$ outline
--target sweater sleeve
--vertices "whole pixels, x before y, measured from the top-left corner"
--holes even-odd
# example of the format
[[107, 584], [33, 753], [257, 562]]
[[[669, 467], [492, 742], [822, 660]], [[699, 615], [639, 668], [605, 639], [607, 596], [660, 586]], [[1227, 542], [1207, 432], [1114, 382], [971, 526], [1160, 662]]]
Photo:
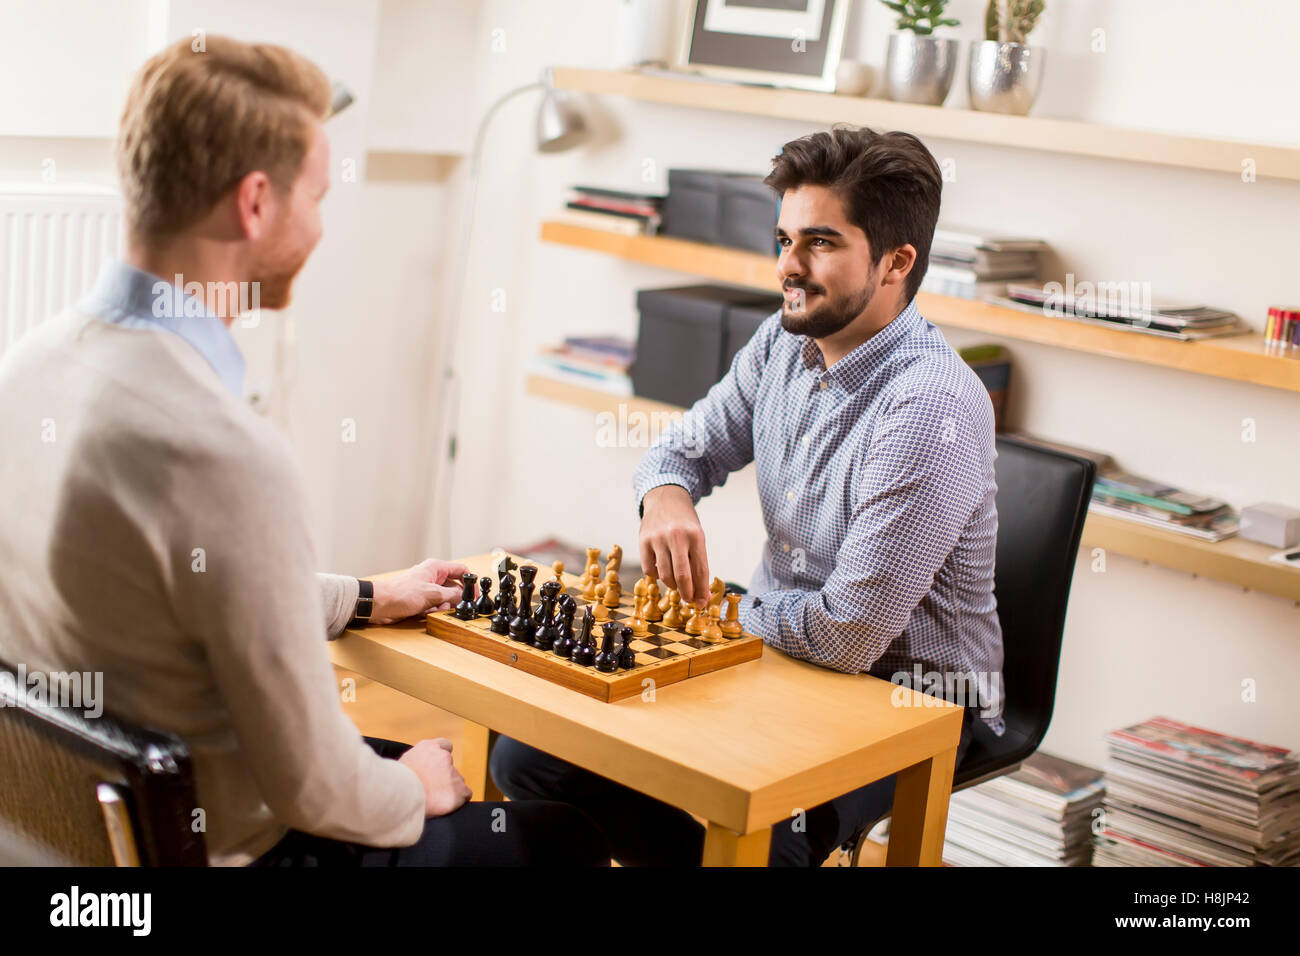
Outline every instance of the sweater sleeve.
[[[267, 426], [266, 432], [187, 468], [177, 493], [189, 504], [183, 538], [190, 546], [172, 561], [174, 609], [184, 628], [201, 642], [248, 764], [265, 803], [282, 825], [325, 837], [380, 847], [407, 846], [419, 839], [424, 825], [425, 795], [417, 774], [397, 761], [381, 758], [368, 745], [342, 710], [338, 689], [323, 641], [322, 594], [296, 467], [282, 439]], [[192, 560], [193, 548], [203, 548], [202, 564]]]
[[318, 573], [317, 578], [320, 584], [324, 608], [324, 621], [328, 639], [333, 640], [342, 634], [355, 612], [359, 594], [359, 586], [358, 579], [344, 575]]

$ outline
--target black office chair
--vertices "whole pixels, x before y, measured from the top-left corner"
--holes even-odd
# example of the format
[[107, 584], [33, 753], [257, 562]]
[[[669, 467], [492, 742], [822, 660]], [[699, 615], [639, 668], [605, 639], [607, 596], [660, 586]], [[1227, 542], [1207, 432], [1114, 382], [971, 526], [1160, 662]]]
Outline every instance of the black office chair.
[[79, 865], [208, 865], [203, 832], [195, 832], [193, 812], [197, 806], [190, 756], [186, 744], [172, 734], [136, 727], [105, 714], [90, 719], [79, 709], [29, 701], [12, 668], [0, 661], [0, 700], [0, 856], [8, 863]]
[[[1014, 771], [1037, 749], [1047, 731], [1052, 714], [1069, 592], [1096, 469], [1095, 462], [1021, 438], [1003, 435], [996, 439], [998, 457], [995, 465], [999, 522], [995, 571], [995, 593], [1004, 646], [1003, 678], [1005, 735], [998, 737], [980, 720], [973, 722], [971, 742], [954, 775], [954, 792]], [[866, 833], [876, 821], [871, 822], [840, 850], [858, 864]]]

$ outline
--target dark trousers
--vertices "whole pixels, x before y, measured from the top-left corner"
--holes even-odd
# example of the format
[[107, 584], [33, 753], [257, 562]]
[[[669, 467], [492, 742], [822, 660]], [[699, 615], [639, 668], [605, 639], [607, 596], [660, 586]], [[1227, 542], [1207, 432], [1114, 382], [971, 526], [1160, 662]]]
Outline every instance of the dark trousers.
[[[491, 754], [490, 770], [497, 787], [512, 800], [558, 799], [584, 810], [602, 831], [614, 858], [625, 866], [696, 866], [702, 861], [705, 829], [688, 813], [505, 736], [498, 738]], [[818, 866], [862, 828], [891, 813], [896, 776], [891, 775], [772, 826], [769, 866]], [[969, 746], [973, 711], [966, 709], [957, 754], [958, 765]]]
[[[486, 866], [608, 866], [610, 853], [593, 821], [575, 807], [549, 801], [469, 802], [449, 815], [426, 819], [420, 840], [408, 847], [380, 848], [344, 842], [293, 830], [252, 865], [285, 867]], [[410, 745], [368, 737], [363, 739], [382, 757], [397, 759]]]

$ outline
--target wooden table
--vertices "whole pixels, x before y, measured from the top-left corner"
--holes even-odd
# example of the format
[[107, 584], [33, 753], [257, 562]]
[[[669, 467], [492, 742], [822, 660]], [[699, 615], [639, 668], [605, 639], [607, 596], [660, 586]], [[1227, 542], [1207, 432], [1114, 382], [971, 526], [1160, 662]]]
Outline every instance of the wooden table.
[[[500, 799], [486, 772], [490, 732], [500, 732], [708, 820], [703, 861], [705, 865], [766, 865], [772, 825], [894, 772], [898, 773], [886, 865], [939, 865], [963, 709], [867, 675], [846, 675], [800, 661], [766, 646], [761, 659], [657, 689], [651, 701], [638, 697], [606, 704], [427, 635], [422, 619], [348, 632], [329, 644], [333, 663], [469, 720], [461, 767], [477, 797]], [[462, 560], [474, 571], [493, 563], [493, 555], [482, 555]]]

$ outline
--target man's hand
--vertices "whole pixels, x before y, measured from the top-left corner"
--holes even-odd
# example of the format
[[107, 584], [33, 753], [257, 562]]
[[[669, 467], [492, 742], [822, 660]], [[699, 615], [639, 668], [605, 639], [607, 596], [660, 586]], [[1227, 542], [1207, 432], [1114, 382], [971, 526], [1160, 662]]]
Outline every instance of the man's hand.
[[639, 536], [641, 562], [644, 573], [652, 578], [659, 578], [678, 591], [685, 602], [704, 606], [709, 596], [710, 574], [706, 555], [704, 534], [690, 495], [682, 486], [669, 484], [651, 489], [643, 499], [643, 514]]
[[459, 808], [472, 797], [472, 792], [453, 764], [451, 742], [445, 738], [421, 740], [401, 755], [398, 761], [412, 769], [420, 779], [424, 787], [426, 798], [426, 817], [436, 817], [448, 814]]
[[371, 620], [377, 624], [388, 624], [407, 617], [433, 610], [444, 610], [459, 602], [462, 592], [460, 577], [469, 569], [463, 564], [428, 559], [406, 570], [380, 576], [374, 580], [374, 607]]

